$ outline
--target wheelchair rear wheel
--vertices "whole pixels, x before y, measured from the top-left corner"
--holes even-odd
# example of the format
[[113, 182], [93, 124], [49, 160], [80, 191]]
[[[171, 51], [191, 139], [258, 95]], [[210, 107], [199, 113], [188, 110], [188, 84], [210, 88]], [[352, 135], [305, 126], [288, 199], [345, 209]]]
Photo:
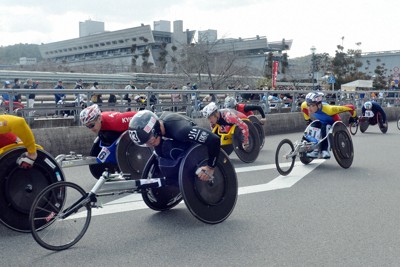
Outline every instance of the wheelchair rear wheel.
[[212, 180], [208, 181], [201, 181], [195, 173], [198, 168], [207, 164], [207, 146], [195, 144], [187, 153], [180, 165], [179, 185], [186, 205], [192, 215], [201, 221], [210, 224], [216, 224], [221, 222], [228, 218], [234, 209], [237, 200], [238, 192], [238, 184], [235, 170], [227, 155], [221, 149], [217, 164], [214, 170], [214, 176]]
[[44, 188], [53, 183], [64, 180], [64, 175], [62, 170], [59, 166], [54, 158], [44, 150], [38, 149], [37, 152], [38, 156], [32, 168], [26, 169], [19, 168], [16, 162], [17, 158], [27, 150], [23, 147], [17, 147], [8, 151], [0, 156], [0, 220], [4, 225], [13, 230], [21, 232], [30, 232], [29, 217], [29, 213], [31, 205], [36, 197]]

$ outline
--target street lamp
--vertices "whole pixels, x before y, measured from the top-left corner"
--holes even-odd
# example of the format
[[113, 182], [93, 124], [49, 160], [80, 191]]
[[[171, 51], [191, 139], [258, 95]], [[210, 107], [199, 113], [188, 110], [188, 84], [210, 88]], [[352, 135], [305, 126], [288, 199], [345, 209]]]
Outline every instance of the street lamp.
[[312, 55], [312, 59], [311, 57], [312, 63], [312, 89], [314, 92], [315, 87], [314, 89], [314, 79], [315, 63], [315, 53], [316, 49], [315, 46], [313, 46], [310, 48]]

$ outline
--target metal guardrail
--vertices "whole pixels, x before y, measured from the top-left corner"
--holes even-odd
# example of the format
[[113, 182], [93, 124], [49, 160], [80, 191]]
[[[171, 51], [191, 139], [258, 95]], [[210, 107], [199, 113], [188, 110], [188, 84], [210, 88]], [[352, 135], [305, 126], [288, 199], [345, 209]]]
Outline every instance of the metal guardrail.
[[[300, 106], [309, 91], [297, 90], [189, 90], [155, 89], [148, 90], [144, 89], [133, 90], [119, 89], [99, 89], [97, 90], [85, 89], [0, 89], [0, 94], [9, 94], [9, 98], [13, 99], [14, 95], [21, 94], [24, 108], [14, 109], [14, 105], [11, 100], [8, 106], [0, 105], [0, 112], [6, 112], [12, 109], [17, 114], [26, 118], [31, 119], [40, 116], [47, 117], [51, 117], [65, 110], [70, 110], [77, 123], [79, 113], [82, 108], [81, 103], [75, 102], [75, 98], [81, 94], [85, 95], [85, 105], [92, 105], [91, 98], [92, 94], [101, 94], [106, 100], [111, 93], [117, 96], [117, 103], [109, 103], [105, 100], [101, 105], [103, 110], [109, 110], [124, 111], [128, 108], [135, 109], [145, 108], [159, 111], [166, 110], [177, 110], [184, 113], [189, 116], [195, 118], [200, 117], [200, 110], [207, 102], [201, 101], [204, 97], [210, 94], [216, 95], [218, 104], [223, 107], [224, 98], [228, 95], [233, 96], [246, 102], [261, 106], [266, 114], [272, 113], [293, 112], [300, 111]], [[400, 91], [388, 90], [386, 91], [381, 91], [381, 97], [373, 97], [370, 91], [356, 91], [352, 92], [328, 91], [323, 91], [326, 97], [325, 101], [332, 104], [341, 105], [351, 103], [360, 109], [365, 101], [373, 100], [378, 102], [382, 107], [391, 106], [400, 106]], [[158, 101], [154, 104], [147, 101], [146, 105], [134, 102], [129, 103], [122, 98], [127, 93], [131, 95], [143, 95], [150, 99], [150, 96], [154, 94]], [[65, 105], [56, 105], [54, 95], [61, 92], [67, 96]], [[32, 93], [36, 93], [35, 104], [33, 108], [28, 108], [26, 104], [27, 96]], [[171, 98], [171, 94], [181, 94], [182, 98], [181, 102], [172, 102]], [[249, 100], [242, 100], [245, 94], [259, 95], [257, 99]], [[192, 100], [192, 95], [194, 95], [195, 100]]]

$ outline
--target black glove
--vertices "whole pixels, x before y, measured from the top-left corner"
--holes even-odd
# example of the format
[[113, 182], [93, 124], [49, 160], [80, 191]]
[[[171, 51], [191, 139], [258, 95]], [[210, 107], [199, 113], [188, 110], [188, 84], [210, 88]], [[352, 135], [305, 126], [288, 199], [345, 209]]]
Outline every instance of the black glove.
[[349, 123], [350, 124], [359, 122], [358, 121], [358, 117], [353, 117], [355, 118], [351, 117], [350, 116]]
[[313, 120], [309, 119], [307, 120], [306, 121], [307, 125], [309, 125], [313, 122], [311, 121]]
[[28, 157], [25, 152], [17, 159], [16, 163], [20, 166], [18, 167], [25, 169], [29, 169], [33, 167], [34, 161], [34, 160]]

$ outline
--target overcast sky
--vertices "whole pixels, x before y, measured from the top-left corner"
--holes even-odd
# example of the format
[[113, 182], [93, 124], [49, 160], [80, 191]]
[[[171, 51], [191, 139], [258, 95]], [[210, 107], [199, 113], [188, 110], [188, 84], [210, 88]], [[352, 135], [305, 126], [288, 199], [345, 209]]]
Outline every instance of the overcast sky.
[[[162, 20], [183, 20], [183, 29], [198, 30], [216, 29], [219, 37], [234, 38], [250, 38], [258, 35], [267, 37], [269, 41], [293, 40], [292, 50], [288, 51], [289, 58], [309, 55], [311, 46], [315, 46], [317, 53], [327, 52], [333, 57], [337, 45], [343, 43], [346, 50], [360, 48], [365, 52], [400, 50], [400, 0], [394, 0], [291, 0], [203, 0], [199, 1], [185, 0], [81, 0], [0, 0], [0, 9], [2, 14], [0, 18], [0, 46], [22, 43], [30, 43], [39, 44], [65, 40], [79, 37], [79, 22], [90, 19], [105, 22], [105, 30], [114, 31], [138, 26], [142, 23], [153, 26], [153, 21]], [[355, 44], [361, 42], [360, 47]]]

